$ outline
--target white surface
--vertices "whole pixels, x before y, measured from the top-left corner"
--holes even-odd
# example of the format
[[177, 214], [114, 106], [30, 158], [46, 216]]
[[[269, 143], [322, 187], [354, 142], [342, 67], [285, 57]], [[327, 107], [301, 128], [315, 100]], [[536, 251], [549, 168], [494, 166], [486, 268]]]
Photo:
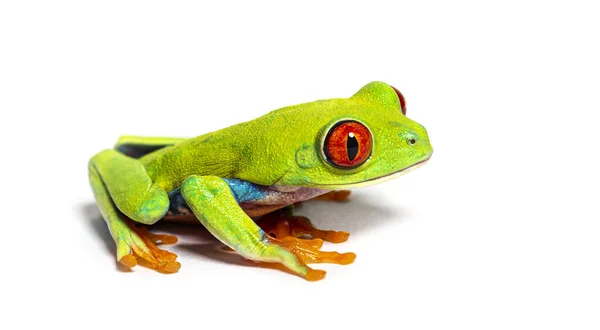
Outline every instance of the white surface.
[[[598, 131], [600, 77], [597, 4], [590, 2], [503, 1], [493, 4], [459, 1], [439, 2], [336, 4], [219, 4], [131, 2], [15, 1], [0, 4], [0, 107], [2, 114], [3, 155], [1, 159], [4, 256], [2, 264], [2, 321], [4, 327], [131, 329], [327, 328], [418, 329], [598, 329], [600, 325], [600, 241]], [[178, 274], [166, 276], [139, 267], [129, 274], [116, 269], [113, 245], [94, 205], [87, 179], [87, 161], [95, 152], [111, 146], [121, 134], [191, 136], [253, 118], [278, 107], [325, 98], [349, 96], [371, 80], [382, 80], [397, 86], [408, 99], [408, 115], [428, 127], [435, 152], [430, 164], [392, 182], [356, 191], [348, 204], [313, 203], [300, 210], [321, 226], [352, 231], [349, 242], [327, 248], [358, 253], [352, 266], [315, 265], [328, 271], [326, 279], [314, 284], [278, 271], [248, 267], [235, 256], [215, 254], [209, 244], [216, 242], [200, 230], [182, 226], [162, 228], [178, 233], [183, 242], [169, 249], [179, 254], [182, 267]]]

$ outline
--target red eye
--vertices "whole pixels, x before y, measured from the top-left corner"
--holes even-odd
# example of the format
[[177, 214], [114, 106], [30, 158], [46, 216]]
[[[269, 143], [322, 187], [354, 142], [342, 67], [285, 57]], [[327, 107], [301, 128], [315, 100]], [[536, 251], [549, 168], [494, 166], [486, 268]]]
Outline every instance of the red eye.
[[367, 127], [360, 123], [355, 121], [342, 121], [333, 126], [327, 134], [324, 145], [324, 153], [328, 162], [336, 166], [346, 168], [354, 168], [364, 163], [371, 154], [372, 144], [372, 137], [370, 132]]
[[404, 115], [406, 115], [406, 102], [404, 97], [401, 92], [397, 89], [395, 87], [391, 86], [393, 88], [397, 95], [398, 96], [401, 107], [401, 110]]

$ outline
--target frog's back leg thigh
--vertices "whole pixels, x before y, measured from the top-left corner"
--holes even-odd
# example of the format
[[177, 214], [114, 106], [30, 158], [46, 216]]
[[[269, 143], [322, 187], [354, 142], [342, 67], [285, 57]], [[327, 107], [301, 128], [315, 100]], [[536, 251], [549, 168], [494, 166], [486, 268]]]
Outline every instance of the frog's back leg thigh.
[[139, 161], [130, 157], [124, 155], [114, 150], [108, 149], [99, 153], [91, 159], [90, 166], [100, 175], [101, 179], [109, 193], [110, 197], [118, 209], [128, 217], [137, 222], [148, 224], [152, 224], [159, 220], [167, 213], [169, 206], [169, 198], [167, 192], [159, 186], [153, 184], [144, 167]]
[[100, 154], [90, 160], [89, 173], [90, 183], [96, 199], [98, 206], [104, 219], [107, 223], [111, 234], [116, 243], [117, 249], [117, 260], [122, 264], [129, 267], [135, 266], [139, 259], [143, 260], [145, 265], [151, 268], [167, 273], [176, 272], [181, 265], [175, 260], [177, 256], [174, 254], [156, 247], [157, 239], [166, 244], [176, 242], [176, 238], [171, 236], [149, 234], [142, 229], [135, 226], [132, 221], [128, 219], [120, 212], [115, 203], [108, 188], [110, 186], [98, 168], [106, 170], [110, 174], [110, 166], [106, 166], [107, 158], [110, 153], [101, 154]]
[[115, 149], [128, 156], [134, 158], [141, 158], [141, 157], [159, 149], [171, 146], [186, 140], [188, 139], [183, 138], [152, 137], [127, 136], [121, 136], [115, 146]]

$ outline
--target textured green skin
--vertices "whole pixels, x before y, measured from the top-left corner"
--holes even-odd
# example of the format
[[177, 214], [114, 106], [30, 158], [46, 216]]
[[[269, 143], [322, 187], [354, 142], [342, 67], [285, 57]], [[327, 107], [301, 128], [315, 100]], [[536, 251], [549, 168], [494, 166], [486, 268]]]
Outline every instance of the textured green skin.
[[[123, 222], [117, 210], [136, 221], [151, 224], [162, 218], [168, 210], [169, 203], [167, 193], [176, 188], [182, 188], [182, 195], [197, 217], [216, 237], [249, 259], [280, 262], [303, 276], [308, 269], [286, 250], [264, 242], [258, 227], [240, 208], [222, 178], [236, 178], [262, 185], [297, 186], [326, 189], [346, 188], [363, 185], [405, 169], [430, 157], [432, 150], [425, 128], [401, 114], [399, 100], [393, 88], [383, 82], [374, 82], [365, 86], [350, 98], [324, 100], [282, 108], [250, 121], [190, 139], [122, 137], [118, 144], [135, 143], [150, 145], [171, 145], [135, 160], [112, 150], [106, 150], [93, 157], [90, 162], [90, 181], [100, 208], [118, 245], [118, 259], [128, 251], [121, 239], [126, 228], [118, 224]], [[351, 170], [337, 168], [327, 163], [322, 153], [323, 140], [329, 129], [337, 122], [346, 119], [358, 120], [369, 128], [373, 136], [373, 146], [371, 156], [363, 165]], [[413, 145], [407, 143], [411, 139], [418, 141]]]

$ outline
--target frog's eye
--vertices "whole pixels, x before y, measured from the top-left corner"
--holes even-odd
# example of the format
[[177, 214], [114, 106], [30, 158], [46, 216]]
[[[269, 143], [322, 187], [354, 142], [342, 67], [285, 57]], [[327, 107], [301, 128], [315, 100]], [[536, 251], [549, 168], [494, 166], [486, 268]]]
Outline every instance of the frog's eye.
[[401, 107], [401, 110], [404, 115], [406, 115], [406, 102], [404, 97], [401, 92], [397, 89], [395, 87], [391, 86], [393, 88], [397, 95], [398, 96]]
[[371, 154], [372, 144], [372, 135], [368, 128], [364, 125], [356, 121], [347, 120], [336, 123], [329, 131], [324, 142], [323, 149], [326, 160], [332, 165], [343, 168], [354, 168], [359, 166], [365, 162]]

